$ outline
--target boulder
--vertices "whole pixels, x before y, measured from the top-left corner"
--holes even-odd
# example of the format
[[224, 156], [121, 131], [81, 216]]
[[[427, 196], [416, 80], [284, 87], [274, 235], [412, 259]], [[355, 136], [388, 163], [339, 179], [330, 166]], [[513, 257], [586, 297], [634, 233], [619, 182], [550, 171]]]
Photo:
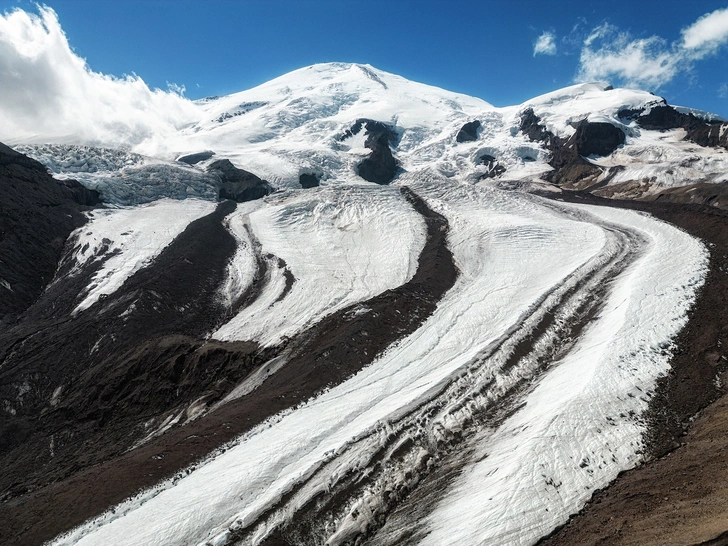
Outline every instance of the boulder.
[[202, 152], [194, 153], [181, 156], [177, 158], [177, 161], [190, 165], [194, 165], [202, 161], [209, 159], [216, 154], [212, 151], [204, 151]]
[[299, 182], [303, 189], [307, 189], [320, 186], [318, 175], [306, 173], [302, 173], [299, 177]]

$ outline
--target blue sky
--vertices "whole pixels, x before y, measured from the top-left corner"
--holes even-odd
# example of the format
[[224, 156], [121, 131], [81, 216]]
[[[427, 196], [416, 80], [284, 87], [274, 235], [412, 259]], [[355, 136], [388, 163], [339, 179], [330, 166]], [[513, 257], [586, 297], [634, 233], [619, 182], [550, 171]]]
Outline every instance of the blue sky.
[[[184, 87], [187, 98], [226, 94], [248, 88], [294, 69], [319, 62], [339, 61], [367, 63], [414, 80], [473, 95], [499, 106], [518, 103], [581, 79], [604, 79], [616, 86], [626, 85], [644, 88], [666, 97], [670, 103], [705, 109], [728, 118], [728, 1], [694, 0], [629, 1], [615, 0], [589, 1], [553, 0], [546, 2], [507, 1], [301, 0], [204, 0], [127, 0], [123, 2], [98, 0], [50, 0], [45, 4], [54, 10], [74, 52], [86, 60], [91, 71], [118, 76], [135, 73], [153, 88], [166, 89], [170, 82]], [[37, 5], [24, 0], [0, 0], [0, 12], [18, 8], [37, 14]]]

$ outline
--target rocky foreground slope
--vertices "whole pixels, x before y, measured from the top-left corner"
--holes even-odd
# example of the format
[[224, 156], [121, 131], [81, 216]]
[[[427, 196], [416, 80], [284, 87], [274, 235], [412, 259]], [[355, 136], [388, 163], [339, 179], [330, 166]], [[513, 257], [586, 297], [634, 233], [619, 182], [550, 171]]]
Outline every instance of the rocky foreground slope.
[[[725, 393], [725, 327], [720, 319], [726, 298], [726, 123], [672, 108], [653, 95], [596, 84], [574, 86], [507, 109], [402, 79], [367, 66], [332, 64], [305, 68], [252, 90], [199, 102], [200, 120], [173, 135], [155, 135], [128, 151], [110, 142], [25, 143], [15, 146], [47, 166], [6, 147], [0, 148], [2, 235], [0, 242], [0, 412], [2, 543], [67, 544], [531, 544], [568, 522], [548, 543], [711, 543], [725, 532], [725, 484], [710, 471], [723, 466], [721, 403], [705, 408]], [[685, 518], [681, 527], [653, 524], [659, 518]]]

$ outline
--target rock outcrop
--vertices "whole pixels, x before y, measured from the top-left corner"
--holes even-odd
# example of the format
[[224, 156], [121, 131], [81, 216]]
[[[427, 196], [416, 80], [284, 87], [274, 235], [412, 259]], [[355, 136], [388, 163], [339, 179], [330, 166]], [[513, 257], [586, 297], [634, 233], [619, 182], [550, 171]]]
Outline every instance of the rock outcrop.
[[589, 122], [585, 120], [579, 123], [576, 127], [576, 132], [567, 142], [567, 146], [573, 143], [577, 153], [582, 156], [607, 156], [614, 152], [618, 147], [624, 144], [625, 140], [625, 134], [621, 129], [610, 123], [604, 122]]
[[272, 192], [272, 188], [268, 182], [249, 172], [236, 167], [227, 159], [223, 159], [214, 162], [208, 166], [208, 172], [218, 176], [220, 181], [219, 199], [228, 199], [238, 202], [250, 201], [264, 197]]
[[481, 122], [478, 120], [474, 120], [463, 125], [456, 137], [456, 141], [459, 143], [468, 142], [477, 140], [478, 134], [478, 130], [481, 126]]
[[644, 129], [662, 131], [681, 128], [686, 131], [685, 139], [705, 147], [720, 147], [728, 149], [728, 122], [707, 121], [689, 113], [681, 112], [663, 102], [648, 109], [638, 109], [634, 110], [624, 109], [617, 114], [623, 118], [636, 121], [637, 125]]
[[551, 153], [549, 164], [554, 169], [544, 177], [552, 183], [572, 189], [583, 189], [593, 183], [602, 172], [600, 168], [588, 162], [584, 157], [593, 156], [606, 156], [612, 153], [625, 142], [625, 134], [620, 128], [605, 122], [591, 122], [584, 120], [575, 124], [575, 133], [568, 139], [558, 137], [546, 129], [532, 109], [528, 109], [521, 115], [521, 131], [532, 140], [542, 142]]
[[383, 185], [389, 184], [397, 172], [398, 164], [392, 153], [391, 146], [396, 146], [399, 136], [391, 126], [381, 122], [360, 117], [354, 124], [340, 139], [344, 140], [358, 134], [364, 127], [367, 137], [365, 145], [372, 153], [358, 164], [357, 169], [358, 175], [368, 181]]
[[487, 154], [482, 154], [479, 159], [479, 163], [485, 166], [487, 170], [481, 177], [481, 179], [492, 178], [496, 177], [505, 172], [506, 168], [498, 162], [494, 156]]

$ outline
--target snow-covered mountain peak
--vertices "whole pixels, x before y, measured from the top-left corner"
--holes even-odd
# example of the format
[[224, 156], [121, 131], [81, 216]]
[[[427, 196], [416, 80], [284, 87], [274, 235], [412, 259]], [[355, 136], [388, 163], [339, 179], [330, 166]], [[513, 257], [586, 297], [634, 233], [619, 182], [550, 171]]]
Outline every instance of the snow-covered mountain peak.
[[387, 130], [394, 145], [392, 164], [406, 171], [443, 163], [442, 173], [451, 173], [476, 166], [476, 158], [457, 159], [452, 152], [456, 134], [464, 124], [475, 119], [492, 120], [500, 126], [500, 117], [493, 106], [482, 100], [412, 81], [367, 65], [328, 62], [296, 70], [251, 89], [223, 97], [213, 97], [195, 102], [199, 120], [176, 132], [154, 135], [134, 147], [135, 152], [164, 162], [203, 151], [214, 151], [215, 156], [197, 166], [203, 169], [210, 163], [222, 158], [230, 159], [234, 164], [270, 181], [276, 187], [298, 188], [301, 175], [313, 176], [326, 183], [362, 183], [358, 166], [372, 151], [366, 144], [369, 133], [367, 123], [361, 132], [352, 129], [363, 120], [383, 124], [378, 128]]
[[[686, 161], [695, 148], [684, 142], [686, 132], [665, 135], [659, 131], [681, 127], [691, 117], [674, 110], [666, 125], [643, 127], [636, 118], [649, 114], [654, 107], [666, 107], [665, 100], [643, 90], [614, 89], [605, 82], [581, 83], [542, 95], [518, 105], [497, 108], [483, 100], [412, 81], [365, 64], [325, 63], [298, 69], [248, 90], [221, 97], [212, 97], [189, 103], [186, 116], [173, 130], [151, 131], [131, 149], [145, 157], [141, 170], [122, 166], [118, 172], [86, 172], [79, 178], [75, 168], [67, 172], [57, 166], [68, 163], [48, 156], [48, 148], [23, 150], [44, 162], [61, 176], [75, 176], [99, 191], [107, 202], [129, 204], [133, 195], [116, 187], [123, 184], [146, 188], [153, 179], [153, 190], [132, 193], [149, 201], [162, 197], [208, 197], [217, 193], [207, 177], [206, 167], [223, 158], [271, 183], [277, 189], [337, 184], [388, 183], [404, 172], [428, 172], [469, 183], [490, 182], [531, 186], [565, 165], [554, 148], [574, 137], [580, 122], [599, 124], [616, 138], [611, 148], [592, 159], [589, 169], [579, 168], [578, 188], [596, 184], [648, 182], [654, 188], [724, 180], [728, 165], [724, 156], [712, 149], [703, 150], [699, 170]], [[128, 140], [123, 133], [117, 141], [102, 142], [105, 156]], [[176, 158], [195, 156], [195, 167], [175, 164]], [[71, 163], [90, 163], [73, 147]], [[523, 131], [524, 116], [530, 111], [532, 131]], [[576, 149], [567, 163], [582, 155], [594, 155], [588, 145], [585, 154]], [[93, 148], [81, 152], [93, 156]], [[705, 142], [723, 138], [723, 133]], [[164, 179], [172, 181], [166, 190]]]
[[583, 120], [594, 122], [604, 121], [617, 125], [624, 125], [619, 118], [619, 112], [625, 110], [634, 110], [646, 108], [653, 104], [664, 103], [663, 99], [645, 91], [623, 88], [614, 88], [605, 81], [579, 84], [560, 89], [534, 98], [524, 103], [518, 110], [532, 108], [541, 119], [546, 128], [556, 135], [567, 138], [574, 133], [574, 124]]
[[[415, 120], [420, 113], [420, 124], [430, 125], [433, 121], [432, 115], [425, 117], [421, 114], [433, 114], [419, 109], [423, 105], [438, 107], [434, 120], [440, 118], [443, 110], [452, 109], [458, 111], [489, 109], [493, 107], [483, 100], [406, 79], [400, 76], [376, 69], [370, 65], [347, 63], [322, 63], [295, 70], [251, 89], [220, 98], [203, 106], [207, 112], [221, 114], [234, 108], [240, 103], [289, 104], [305, 97], [318, 99], [321, 103], [338, 106], [341, 120], [347, 120], [353, 116], [344, 113], [354, 105], [360, 105], [361, 109], [354, 117], [367, 113], [370, 117], [379, 110], [385, 117], [394, 118], [403, 115]], [[317, 112], [312, 112], [311, 117], [316, 117]]]

